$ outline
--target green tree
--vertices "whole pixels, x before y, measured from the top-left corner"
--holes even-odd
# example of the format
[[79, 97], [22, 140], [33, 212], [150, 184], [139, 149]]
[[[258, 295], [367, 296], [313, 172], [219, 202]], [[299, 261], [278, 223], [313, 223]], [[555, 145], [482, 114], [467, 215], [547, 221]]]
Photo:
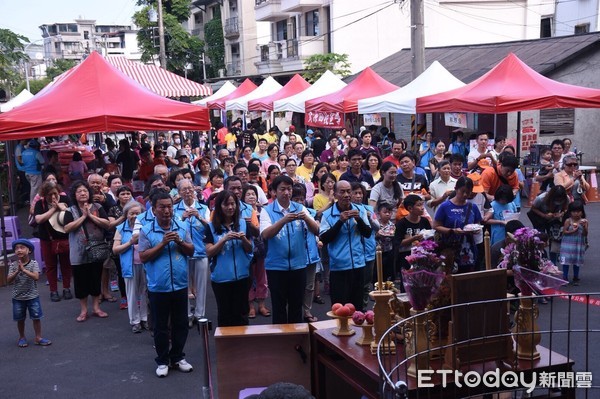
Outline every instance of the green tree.
[[72, 68], [76, 65], [76, 60], [56, 59], [54, 62], [53, 66], [47, 68], [46, 73], [49, 81], [52, 81], [56, 77], [60, 75], [68, 70]]
[[207, 66], [207, 73], [208, 77], [218, 77], [218, 69], [223, 69], [225, 66], [225, 52], [223, 30], [222, 21], [220, 16], [215, 16], [215, 18], [205, 24], [204, 26], [206, 45], [206, 55], [210, 62]]
[[[201, 67], [200, 56], [205, 43], [197, 37], [192, 36], [184, 30], [181, 23], [188, 20], [190, 15], [189, 0], [163, 0], [163, 24], [165, 32], [165, 50], [168, 70], [183, 75], [187, 65], [191, 64], [194, 71], [199, 71]], [[157, 0], [138, 0], [138, 5], [144, 6], [141, 10], [135, 13], [133, 19], [135, 23], [140, 29], [137, 35], [139, 47], [142, 51], [141, 60], [146, 63], [159, 55], [158, 36], [157, 24], [149, 20], [148, 12], [151, 7], [157, 8]]]
[[[29, 83], [30, 87], [29, 91], [34, 95], [36, 94], [44, 88], [51, 80], [47, 78], [42, 78], [44, 79], [31, 79]], [[26, 89], [26, 82], [23, 82], [19, 84], [17, 88], [16, 93], [20, 93], [23, 89]]]
[[0, 85], [4, 87], [8, 94], [13, 93], [18, 85], [23, 79], [20, 70], [23, 63], [29, 61], [29, 57], [24, 53], [24, 43], [30, 42], [26, 37], [16, 34], [8, 29], [0, 29]]
[[306, 61], [303, 76], [309, 83], [313, 83], [319, 79], [327, 69], [329, 70], [339, 77], [342, 78], [349, 76], [351, 74], [350, 65], [347, 54], [328, 53], [326, 54], [316, 54], [309, 57]]

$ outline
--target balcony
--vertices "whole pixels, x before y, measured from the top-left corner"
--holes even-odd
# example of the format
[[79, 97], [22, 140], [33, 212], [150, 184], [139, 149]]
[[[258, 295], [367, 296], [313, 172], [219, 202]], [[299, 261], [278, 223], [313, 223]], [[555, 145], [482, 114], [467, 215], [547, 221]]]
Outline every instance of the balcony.
[[324, 38], [301, 36], [300, 38], [281, 41], [275, 41], [258, 47], [260, 54], [260, 62], [255, 63], [260, 74], [265, 74], [278, 72], [293, 71], [303, 69], [304, 60], [315, 54], [324, 54]]
[[255, 0], [255, 17], [256, 21], [262, 21], [275, 22], [287, 18], [289, 14], [281, 10], [281, 4], [282, 0]]
[[239, 61], [233, 61], [233, 62], [226, 64], [226, 75], [229, 76], [236, 76], [241, 75], [241, 62]]
[[288, 12], [300, 12], [302, 13], [319, 8], [324, 6], [324, 0], [281, 0], [281, 11]]
[[224, 34], [225, 38], [230, 39], [236, 38], [240, 36], [240, 32], [239, 21], [238, 17], [233, 17], [225, 20], [224, 29]]

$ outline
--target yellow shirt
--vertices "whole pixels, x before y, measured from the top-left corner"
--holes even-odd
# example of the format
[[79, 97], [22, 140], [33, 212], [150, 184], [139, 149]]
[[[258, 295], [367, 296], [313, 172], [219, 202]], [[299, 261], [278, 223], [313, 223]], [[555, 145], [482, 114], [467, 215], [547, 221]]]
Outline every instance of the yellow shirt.
[[335, 179], [339, 181], [340, 178], [343, 173], [344, 172], [338, 171], [340, 170], [336, 170], [331, 173], [337, 178]]
[[303, 178], [307, 183], [311, 182], [313, 173], [314, 173], [314, 167], [310, 169], [306, 168], [304, 165], [300, 165], [296, 170], [296, 175], [297, 175]]
[[330, 200], [328, 196], [323, 194], [319, 192], [314, 196], [313, 201], [313, 208], [317, 211], [321, 210], [322, 209], [329, 204]]

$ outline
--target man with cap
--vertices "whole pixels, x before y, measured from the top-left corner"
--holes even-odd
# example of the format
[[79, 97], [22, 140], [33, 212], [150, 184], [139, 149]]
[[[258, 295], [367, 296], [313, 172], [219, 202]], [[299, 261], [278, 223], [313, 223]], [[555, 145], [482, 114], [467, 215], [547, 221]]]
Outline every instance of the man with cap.
[[22, 167], [25, 174], [26, 178], [30, 185], [30, 197], [29, 201], [32, 203], [42, 184], [42, 177], [41, 173], [44, 162], [44, 158], [39, 150], [40, 146], [39, 142], [34, 139], [29, 141], [28, 148], [24, 150], [21, 155], [22, 161]]
[[189, 155], [185, 149], [178, 149], [176, 153], [176, 158], [178, 163], [178, 167], [181, 169], [192, 169], [192, 167], [189, 161]]
[[306, 147], [308, 148], [312, 148], [312, 144], [314, 139], [314, 132], [312, 129], [308, 129], [306, 132], [305, 143], [306, 141]]

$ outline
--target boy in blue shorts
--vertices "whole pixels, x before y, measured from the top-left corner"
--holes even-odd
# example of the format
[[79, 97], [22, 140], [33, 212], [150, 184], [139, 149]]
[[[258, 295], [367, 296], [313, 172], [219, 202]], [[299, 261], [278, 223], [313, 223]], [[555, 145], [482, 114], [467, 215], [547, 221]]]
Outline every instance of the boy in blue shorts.
[[34, 252], [34, 246], [28, 239], [17, 239], [12, 244], [12, 248], [18, 259], [10, 265], [7, 279], [8, 283], [14, 282], [12, 293], [13, 315], [13, 320], [17, 321], [19, 336], [18, 346], [22, 348], [27, 347], [28, 343], [25, 337], [25, 327], [26, 311], [28, 311], [33, 323], [36, 345], [47, 346], [51, 344], [51, 341], [42, 337], [41, 332], [41, 319], [43, 316], [37, 285], [37, 281], [39, 278], [39, 266], [35, 260], [30, 258], [30, 254]]

